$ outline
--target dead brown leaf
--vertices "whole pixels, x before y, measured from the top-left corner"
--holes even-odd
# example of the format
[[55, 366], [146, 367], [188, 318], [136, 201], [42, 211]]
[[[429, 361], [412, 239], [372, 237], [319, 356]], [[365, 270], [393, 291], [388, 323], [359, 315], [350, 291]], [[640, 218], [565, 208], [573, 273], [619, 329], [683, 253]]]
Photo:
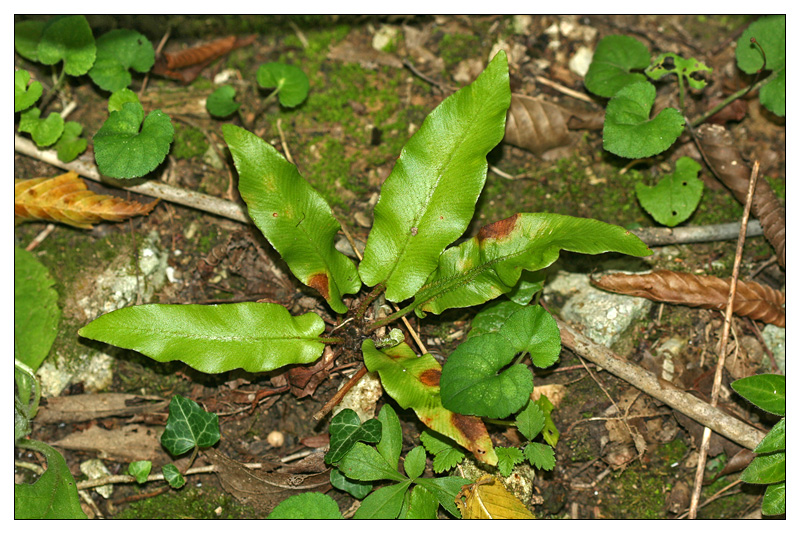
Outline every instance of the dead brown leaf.
[[47, 398], [47, 405], [41, 405], [36, 417], [37, 423], [74, 423], [109, 417], [122, 417], [145, 413], [151, 413], [167, 409], [168, 401], [156, 396], [148, 396], [117, 393], [100, 393], [98, 394], [85, 394]]
[[210, 63], [235, 49], [249, 45], [255, 41], [256, 34], [244, 37], [230, 36], [224, 37], [208, 43], [172, 53], [166, 52], [157, 58], [151, 72], [157, 75], [174, 79], [187, 84], [192, 82]]
[[83, 431], [73, 433], [53, 444], [64, 449], [94, 452], [101, 458], [122, 462], [129, 462], [143, 460], [151, 460], [155, 466], [159, 466], [169, 462], [170, 458], [163, 449], [160, 442], [161, 431], [153, 428], [135, 424], [107, 430], [95, 425]]

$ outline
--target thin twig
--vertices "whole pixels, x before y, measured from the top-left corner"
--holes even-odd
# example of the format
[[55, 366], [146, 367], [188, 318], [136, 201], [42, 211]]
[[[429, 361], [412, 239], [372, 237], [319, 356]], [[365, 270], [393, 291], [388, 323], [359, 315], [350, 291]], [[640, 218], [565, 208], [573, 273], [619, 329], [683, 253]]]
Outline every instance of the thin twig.
[[[760, 167], [760, 163], [757, 159], [752, 168], [747, 199], [744, 209], [734, 262], [730, 288], [720, 344], [719, 353], [711, 395], [711, 406], [716, 407], [718, 400], [727, 347], [727, 342], [730, 332], [733, 309], [733, 303], [735, 296], [746, 232], [747, 223], [752, 203], [754, 190]], [[688, 516], [691, 520], [696, 518], [705, 469], [707, 454], [712, 430], [706, 425], [703, 433], [691, 502]]]
[[285, 156], [288, 162], [294, 165], [295, 164], [288, 146], [282, 127], [282, 120], [278, 117], [276, 124]]
[[576, 99], [589, 103], [596, 107], [599, 107], [597, 103], [585, 94], [579, 92], [557, 83], [542, 76], [536, 76], [535, 79], [537, 82], [552, 88], [564, 94]]
[[27, 251], [31, 251], [44, 241], [49, 234], [55, 229], [55, 225], [51, 223], [46, 226], [29, 244], [26, 248]]
[[368, 371], [365, 365], [362, 365], [356, 372], [333, 396], [320, 410], [313, 415], [313, 418], [316, 422], [322, 420], [334, 407], [340, 403], [343, 398], [349, 391], [354, 386], [366, 375]]
[[[610, 401], [616, 410], [616, 414], [623, 414], [619, 407], [603, 385], [586, 364], [583, 358], [578, 355], [578, 359], [584, 367], [590, 376], [596, 383], [607, 397]], [[627, 430], [631, 438], [631, 440], [635, 442], [635, 438], [633, 433], [627, 421], [627, 409], [624, 417], [621, 419]]]
[[[741, 226], [739, 222], [712, 225], [679, 227], [674, 228], [650, 227], [631, 230], [631, 233], [636, 235], [649, 246], [656, 246], [729, 240], [737, 237]], [[752, 220], [747, 225], [747, 237], [751, 237], [763, 235], [763, 230], [758, 220]]]
[[[726, 491], [743, 482], [741, 479], [738, 479], [724, 487], [718, 491], [713, 495], [701, 503], [698, 508], [702, 508], [714, 501], [726, 495], [723, 495]], [[677, 519], [682, 519], [686, 517], [689, 512], [687, 511], [678, 516]]]
[[[132, 483], [136, 482], [135, 476], [127, 475], [111, 475], [105, 477], [89, 480], [77, 482], [76, 486], [78, 490], [83, 490], [110, 484]], [[188, 476], [198, 474], [205, 474], [214, 473], [219, 470], [219, 466], [213, 464], [204, 466], [190, 468], [183, 475]], [[148, 476], [146, 481], [148, 482], [165, 480], [163, 473], [159, 473]], [[241, 465], [246, 468], [252, 470], [264, 468], [264, 464], [260, 463], [249, 463]]]
[[[160, 56], [165, 45], [170, 36], [171, 32], [171, 28], [169, 26], [165, 33], [161, 39], [155, 51], [155, 58]], [[143, 81], [142, 86], [139, 92], [140, 99], [146, 90], [147, 85], [149, 81], [150, 71], [145, 74]]]

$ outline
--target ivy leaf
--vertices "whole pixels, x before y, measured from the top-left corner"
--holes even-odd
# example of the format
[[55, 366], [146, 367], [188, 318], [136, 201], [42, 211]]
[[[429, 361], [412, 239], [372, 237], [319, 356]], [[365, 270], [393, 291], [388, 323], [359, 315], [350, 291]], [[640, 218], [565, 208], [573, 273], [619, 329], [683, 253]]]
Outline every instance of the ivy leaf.
[[37, 108], [32, 108], [20, 113], [19, 131], [30, 133], [35, 143], [40, 147], [50, 146], [58, 140], [64, 129], [64, 119], [57, 113], [53, 112], [48, 115], [46, 119], [40, 119], [41, 110]]
[[361, 500], [371, 492], [373, 487], [371, 483], [351, 479], [347, 477], [335, 467], [331, 469], [330, 476], [330, 481], [332, 486], [340, 490], [348, 493], [356, 499]]
[[388, 404], [384, 404], [379, 413], [378, 420], [381, 424], [381, 437], [376, 447], [378, 451], [384, 458], [391, 467], [397, 469], [402, 449], [402, 430], [398, 416], [392, 407]]
[[74, 160], [79, 155], [86, 150], [88, 142], [86, 138], [80, 138], [83, 128], [78, 122], [70, 121], [64, 125], [64, 130], [62, 135], [55, 146], [59, 160], [66, 163]]
[[289, 497], [277, 505], [267, 517], [267, 519], [287, 519], [291, 520], [304, 519], [341, 519], [342, 515], [335, 500], [329, 496], [318, 492], [306, 492]]
[[296, 66], [273, 62], [271, 63], [262, 64], [257, 71], [257, 82], [263, 88], [276, 88], [281, 105], [285, 107], [295, 107], [302, 103], [307, 97], [309, 90], [309, 82], [307, 77], [303, 71]]
[[524, 459], [523, 452], [514, 447], [495, 447], [498, 457], [498, 472], [504, 477], [509, 477], [515, 465], [521, 463]]
[[777, 452], [769, 454], [756, 456], [753, 460], [743, 472], [740, 477], [743, 482], [754, 484], [771, 484], [780, 482], [786, 479], [786, 452]]
[[403, 505], [405, 495], [411, 483], [410, 479], [403, 482], [384, 487], [375, 491], [364, 499], [353, 517], [355, 519], [393, 519], [397, 518]]
[[646, 46], [636, 39], [632, 37], [621, 35], [610, 35], [605, 37], [598, 43], [589, 68], [585, 77], [585, 84], [588, 90], [597, 95], [607, 98], [613, 97], [619, 90], [628, 85], [646, 80], [645, 76], [640, 73], [630, 72], [636, 69], [645, 69], [650, 63], [650, 53]]
[[420, 478], [415, 481], [418, 485], [422, 486], [432, 494], [443, 508], [452, 515], [457, 518], [461, 517], [459, 510], [455, 503], [456, 497], [464, 485], [473, 481], [457, 476], [450, 476], [448, 477], [439, 477], [431, 479], [427, 478]]
[[108, 109], [109, 113], [121, 110], [126, 103], [130, 103], [139, 104], [138, 96], [133, 91], [126, 87], [117, 91], [113, 92], [109, 98], [108, 105]]
[[685, 59], [678, 55], [673, 53], [663, 53], [656, 58], [650, 66], [645, 69], [645, 74], [653, 80], [659, 80], [664, 76], [670, 74], [674, 74], [680, 79], [685, 79], [691, 88], [697, 90], [703, 89], [707, 84], [704, 79], [693, 77], [692, 74], [703, 72], [711, 72], [714, 70], [695, 58]]
[[433, 469], [435, 473], [440, 473], [452, 469], [463, 460], [465, 456], [458, 448], [453, 440], [430, 430], [426, 429], [419, 435], [423, 445], [428, 452], [434, 456], [433, 463]]
[[404, 469], [408, 477], [413, 480], [418, 478], [423, 474], [426, 464], [426, 456], [424, 446], [416, 446], [407, 454], [404, 460]]
[[96, 60], [89, 73], [90, 78], [102, 89], [110, 92], [114, 92], [128, 87], [132, 80], [129, 70], [132, 69], [143, 74], [151, 69], [155, 61], [155, 55], [153, 47], [149, 40], [139, 32], [128, 29], [117, 29], [107, 32], [96, 40], [97, 49]]
[[643, 208], [659, 223], [672, 227], [688, 219], [698, 206], [703, 192], [703, 182], [696, 177], [702, 167], [694, 159], [683, 156], [676, 162], [675, 173], [666, 175], [654, 186], [650, 187], [638, 182], [635, 187], [637, 197]]
[[338, 469], [347, 477], [355, 480], [364, 481], [390, 480], [399, 481], [408, 480], [389, 464], [375, 449], [357, 441], [353, 447], [339, 462]]
[[647, 82], [639, 82], [627, 86], [619, 90], [607, 104], [603, 133], [603, 147], [612, 153], [625, 158], [646, 158], [667, 150], [683, 132], [684, 120], [680, 112], [673, 108], [665, 108], [654, 119], [649, 118], [656, 94], [655, 87]]
[[170, 401], [168, 418], [165, 429], [161, 437], [161, 444], [174, 456], [178, 456], [196, 447], [201, 448], [207, 448], [213, 446], [220, 438], [218, 416], [213, 413], [208, 413], [194, 401], [177, 394]]
[[178, 469], [174, 464], [170, 463], [162, 466], [162, 473], [164, 478], [173, 489], [178, 489], [185, 485], [185, 479]]
[[553, 448], [551, 446], [541, 443], [531, 442], [524, 448], [524, 455], [530, 464], [534, 466], [538, 469], [548, 470], [552, 470], [555, 464], [555, 457]]
[[81, 336], [140, 352], [158, 361], [180, 360], [199, 371], [207, 373], [219, 373], [238, 368], [251, 372], [264, 372], [288, 365], [314, 362], [322, 353], [324, 345], [318, 338], [326, 326], [318, 315], [310, 313], [294, 317], [282, 306], [275, 304], [246, 302], [220, 305], [166, 305], [154, 304], [124, 308], [99, 317], [78, 331]]
[[224, 85], [215, 90], [206, 101], [206, 109], [213, 117], [224, 118], [230, 116], [240, 108], [241, 104], [234, 101], [236, 92], [234, 87], [228, 85]]
[[19, 70], [14, 72], [14, 111], [17, 112], [23, 111], [33, 105], [42, 96], [42, 87], [41, 83], [35, 80], [29, 84], [30, 78], [30, 72], [23, 70]]
[[85, 17], [80, 15], [72, 16], [58, 16], [45, 22], [37, 49], [38, 61], [46, 65], [53, 65], [63, 60], [65, 73], [72, 76], [80, 76], [86, 74], [95, 62], [96, 52], [95, 40], [90, 27]]
[[225, 140], [229, 147], [239, 174], [239, 190], [248, 207], [250, 217], [300, 281], [318, 291], [336, 313], [347, 313], [347, 308], [340, 298], [343, 294], [356, 292], [362, 287], [356, 268], [350, 259], [335, 249], [335, 238], [341, 227], [332, 214], [330, 206], [323, 198], [299, 173], [296, 167], [290, 163], [271, 146], [253, 134], [235, 126], [225, 124], [222, 128]]
[[762, 513], [765, 515], [778, 515], [786, 513], [786, 484], [785, 481], [778, 484], [775, 484], [768, 486], [765, 492], [762, 504]]
[[401, 510], [400, 518], [407, 519], [437, 519], [436, 515], [439, 505], [437, 500], [432, 493], [423, 486], [419, 485], [415, 485], [407, 495], [407, 508], [404, 514]]
[[497, 463], [491, 440], [482, 421], [477, 418], [458, 414], [444, 408], [441, 401], [439, 385], [442, 368], [430, 354], [425, 354], [418, 357], [407, 344], [402, 343], [394, 347], [378, 350], [371, 339], [366, 339], [361, 346], [365, 364], [369, 371], [379, 373], [384, 390], [404, 409], [412, 408], [423, 423], [428, 427], [452, 439], [472, 452], [479, 460], [493, 466]]
[[380, 198], [374, 209], [374, 222], [359, 269], [363, 281], [369, 286], [386, 283], [386, 298], [394, 303], [413, 296], [433, 271], [444, 248], [463, 234], [472, 218], [477, 200], [484, 185], [488, 166], [485, 155], [503, 139], [506, 113], [511, 101], [506, 54], [500, 51], [474, 82], [446, 99], [428, 115], [419, 129], [405, 145], [392, 172], [382, 186]]
[[519, 431], [531, 442], [544, 428], [545, 424], [545, 416], [540, 407], [534, 402], [528, 402], [527, 406], [517, 415], [515, 420]]
[[586, 254], [597, 254], [611, 251], [636, 256], [646, 256], [652, 253], [639, 238], [621, 227], [594, 220], [555, 214], [521, 213], [483, 227], [475, 237], [445, 251], [439, 258], [439, 265], [415, 297], [416, 313], [421, 316], [427, 311], [439, 314], [448, 309], [466, 307], [481, 304], [511, 290], [516, 284], [523, 270], [536, 271], [546, 268], [556, 260], [561, 249]]
[[770, 430], [764, 438], [753, 451], [755, 454], [765, 454], [780, 451], [786, 449], [786, 430], [785, 425], [786, 419], [784, 417]]
[[23, 440], [19, 446], [42, 453], [47, 461], [47, 470], [32, 484], [14, 484], [14, 519], [85, 519], [86, 515], [82, 510], [74, 479], [62, 455], [56, 450], [41, 442], [33, 440]]
[[767, 412], [782, 416], [786, 416], [786, 381], [785, 376], [773, 374], [764, 374], [747, 377], [737, 380], [731, 383], [731, 387], [740, 395], [753, 404]]
[[135, 478], [138, 484], [142, 484], [146, 483], [152, 468], [152, 461], [136, 461], [130, 463], [128, 467], [128, 473]]
[[[762, 87], [759, 94], [761, 103], [769, 110], [779, 116], [785, 116], [786, 46], [786, 32], [785, 15], [764, 16], [752, 23], [738, 39], [736, 49], [736, 56], [738, 67], [748, 74], [754, 74], [763, 68], [775, 72], [775, 78]], [[751, 42], [751, 38], [755, 38], [763, 50], [764, 55], [758, 46]]]
[[336, 464], [352, 447], [356, 442], [361, 441], [372, 443], [377, 443], [381, 438], [381, 422], [375, 419], [370, 419], [362, 424], [357, 413], [351, 409], [344, 409], [332, 418], [329, 429], [330, 437], [330, 446], [329, 451], [325, 456], [325, 462], [329, 464]]
[[39, 62], [38, 52], [38, 48], [45, 25], [45, 21], [35, 20], [28, 20], [19, 22], [14, 25], [14, 42], [16, 51], [23, 57], [29, 60]]
[[112, 112], [94, 137], [94, 145], [95, 157], [100, 173], [113, 178], [136, 178], [146, 175], [163, 162], [170, 148], [174, 134], [174, 129], [168, 116], [159, 110], [152, 111], [145, 120], [141, 104], [129, 102], [123, 105], [121, 110]]
[[443, 367], [440, 382], [442, 404], [446, 409], [463, 414], [494, 418], [504, 418], [522, 408], [533, 390], [533, 378], [529, 369], [524, 364], [515, 364], [500, 372], [514, 357], [517, 352], [499, 332], [468, 339], [456, 348]]

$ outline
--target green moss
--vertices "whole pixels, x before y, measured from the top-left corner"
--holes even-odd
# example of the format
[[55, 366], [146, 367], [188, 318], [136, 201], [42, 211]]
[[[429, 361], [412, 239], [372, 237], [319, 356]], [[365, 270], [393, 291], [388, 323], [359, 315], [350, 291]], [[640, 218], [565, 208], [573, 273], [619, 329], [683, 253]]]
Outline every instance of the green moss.
[[[199, 488], [192, 486], [190, 481], [184, 488], [132, 503], [117, 515], [116, 519], [251, 519], [258, 518], [259, 514], [251, 508], [241, 505], [231, 496], [212, 487]], [[221, 509], [219, 514], [216, 512]]]
[[606, 488], [602, 491], [604, 497], [600, 506], [604, 517], [616, 519], [662, 519], [665, 515], [665, 497], [671, 488], [671, 482], [667, 482], [667, 477], [653, 476], [639, 465], [629, 467], [617, 475], [608, 476], [609, 481]]
[[482, 52], [482, 45], [480, 37], [474, 34], [448, 34], [443, 35], [439, 44], [439, 54], [445, 64], [445, 68], [448, 70], [464, 59], [478, 55]]
[[661, 459], [666, 466], [670, 466], [676, 462], [680, 461], [684, 456], [688, 448], [685, 442], [680, 439], [676, 439], [671, 442], [660, 445], [657, 450], [656, 453]]
[[209, 146], [205, 136], [202, 131], [196, 128], [184, 125], [180, 123], [175, 123], [175, 135], [171, 151], [171, 155], [178, 159], [187, 159], [201, 156], [208, 150]]
[[766, 180], [770, 186], [777, 197], [783, 200], [787, 199], [786, 198], [786, 186], [785, 181], [779, 178], [765, 177]]

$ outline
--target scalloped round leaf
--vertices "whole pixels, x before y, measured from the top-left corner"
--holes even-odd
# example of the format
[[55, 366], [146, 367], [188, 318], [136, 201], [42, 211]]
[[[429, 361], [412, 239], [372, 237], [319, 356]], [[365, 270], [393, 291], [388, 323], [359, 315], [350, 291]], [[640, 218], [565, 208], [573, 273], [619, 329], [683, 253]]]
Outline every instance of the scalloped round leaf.
[[169, 414], [164, 431], [160, 439], [162, 445], [168, 450], [171, 455], [176, 456], [183, 454], [196, 447], [201, 448], [211, 447], [219, 441], [220, 437], [218, 416], [214, 413], [208, 413], [194, 401], [177, 394], [172, 397], [169, 406]]
[[37, 108], [32, 108], [20, 114], [19, 131], [30, 133], [35, 143], [40, 147], [44, 147], [52, 145], [59, 139], [63, 132], [64, 128], [64, 121], [60, 114], [53, 112], [48, 115], [46, 119], [40, 119], [41, 111]]
[[684, 156], [677, 160], [674, 173], [665, 175], [655, 186], [647, 186], [641, 183], [635, 185], [636, 195], [641, 205], [658, 223], [673, 227], [689, 218], [698, 206], [703, 193], [703, 182], [696, 177], [702, 167], [692, 158]]
[[213, 116], [223, 118], [227, 117], [236, 112], [242, 104], [234, 101], [236, 93], [235, 88], [228, 85], [224, 85], [215, 90], [206, 100], [206, 110]]
[[42, 96], [42, 87], [41, 83], [35, 80], [29, 83], [30, 79], [30, 72], [23, 70], [19, 70], [14, 72], [14, 111], [17, 112], [23, 111], [33, 105]]
[[295, 66], [274, 62], [262, 64], [257, 71], [257, 82], [263, 88], [276, 88], [281, 105], [288, 107], [295, 107], [303, 102], [307, 97], [309, 90], [309, 82], [307, 77], [301, 69]]
[[[751, 24], [738, 39], [735, 53], [738, 67], [747, 73], [753, 74], [763, 67], [768, 70], [778, 70], [784, 68], [786, 63], [786, 15], [772, 15], [762, 17]], [[755, 38], [763, 50], [763, 54], [757, 45], [751, 42], [751, 38]]]
[[277, 505], [267, 517], [267, 519], [341, 519], [342, 517], [337, 504], [335, 500], [327, 495], [316, 492], [306, 492], [289, 497]]
[[514, 357], [517, 351], [501, 333], [492, 333], [469, 339], [460, 345], [449, 357], [442, 370], [440, 385], [442, 404], [446, 409], [463, 414], [494, 418], [503, 418], [521, 409], [528, 401], [533, 389], [533, 377], [526, 365], [516, 364], [501, 371]]
[[523, 305], [510, 301], [502, 301], [498, 300], [490, 303], [485, 306], [476, 314], [471, 323], [467, 338], [469, 338], [499, 331], [511, 315], [522, 309]]
[[128, 29], [116, 29], [108, 32], [99, 37], [96, 42], [97, 52], [94, 64], [89, 72], [90, 77], [96, 85], [107, 91], [114, 92], [129, 86], [132, 80], [129, 70], [133, 69], [141, 73], [148, 72], [155, 62], [155, 55], [153, 47], [149, 40], [139, 32]]
[[141, 122], [145, 112], [140, 104], [128, 102], [124, 104], [121, 110], [113, 112], [94, 136], [94, 151], [99, 173], [114, 178], [136, 178], [146, 175], [163, 162], [170, 148], [175, 133], [169, 117], [158, 109], [152, 112]]
[[638, 40], [632, 37], [621, 35], [610, 35], [603, 38], [598, 44], [584, 82], [588, 90], [597, 95], [608, 98], [613, 97], [619, 90], [628, 85], [646, 80], [645, 74], [630, 72], [636, 69], [645, 69], [650, 63], [650, 53], [646, 46]]
[[783, 69], [777, 72], [776, 77], [761, 88], [759, 94], [760, 101], [764, 107], [776, 115], [782, 117], [786, 116], [786, 71]]
[[27, 20], [19, 22], [14, 25], [14, 43], [16, 51], [23, 57], [29, 60], [39, 62], [38, 51], [38, 46], [45, 26], [45, 22], [40, 20]]
[[534, 365], [541, 368], [549, 367], [557, 361], [560, 354], [561, 346], [560, 330], [554, 319], [544, 308], [538, 306], [527, 306], [511, 315], [498, 333], [508, 340], [515, 352], [528, 352]]
[[54, 287], [55, 282], [44, 265], [30, 252], [15, 245], [14, 250], [14, 357], [28, 366], [35, 372], [49, 353], [57, 334], [61, 312], [57, 305], [58, 295]]
[[91, 29], [84, 15], [56, 16], [45, 23], [37, 50], [39, 62], [48, 65], [53, 65], [63, 60], [65, 73], [72, 76], [80, 76], [87, 73], [94, 64], [96, 56], [96, 45]]
[[311, 363], [321, 356], [324, 346], [318, 337], [324, 330], [325, 324], [317, 314], [309, 313], [294, 317], [282, 306], [275, 304], [247, 302], [221, 305], [166, 305], [154, 304], [124, 308], [101, 316], [79, 330], [81, 336], [121, 347], [138, 351], [158, 361], [179, 360], [204, 373], [219, 373], [238, 368], [251, 372], [264, 372], [291, 364]]
[[646, 158], [667, 150], [683, 132], [684, 119], [680, 112], [673, 108], [665, 108], [654, 118], [650, 119], [650, 112], [655, 101], [656, 92], [654, 86], [647, 81], [629, 85], [619, 90], [607, 105], [603, 133], [603, 145], [605, 149], [619, 156], [629, 158]]
[[139, 104], [140, 102], [138, 97], [135, 92], [126, 87], [112, 93], [109, 98], [108, 105], [108, 109], [109, 113], [121, 110], [126, 103], [132, 103]]
[[64, 130], [62, 135], [55, 146], [59, 160], [66, 163], [74, 160], [82, 153], [86, 150], [88, 144], [88, 140], [84, 138], [80, 138], [83, 128], [78, 122], [70, 121], [64, 125]]

